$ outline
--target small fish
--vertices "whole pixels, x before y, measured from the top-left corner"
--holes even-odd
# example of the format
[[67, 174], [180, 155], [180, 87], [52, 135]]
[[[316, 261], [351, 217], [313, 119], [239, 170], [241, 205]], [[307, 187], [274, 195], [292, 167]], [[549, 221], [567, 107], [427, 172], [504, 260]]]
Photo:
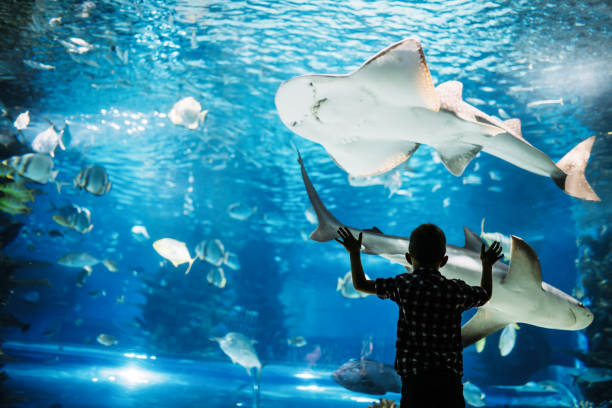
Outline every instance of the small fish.
[[23, 323], [11, 314], [7, 312], [0, 310], [0, 327], [7, 327], [20, 328], [22, 332], [26, 331], [30, 328], [30, 324]]
[[564, 99], [560, 98], [559, 99], [549, 100], [540, 100], [529, 102], [526, 107], [535, 107], [543, 105], [549, 105], [556, 104], [563, 105], [563, 100]]
[[372, 395], [383, 395], [388, 392], [393, 392], [397, 393], [401, 392], [401, 379], [392, 366], [378, 361], [363, 358], [358, 360], [350, 360], [342, 365], [332, 373], [332, 377], [335, 382], [347, 389], [354, 391]]
[[308, 364], [309, 368], [315, 365], [316, 365], [322, 354], [322, 350], [320, 346], [316, 345], [314, 350], [306, 354], [304, 358], [304, 360], [308, 362]]
[[228, 213], [231, 218], [243, 221], [247, 220], [249, 218], [257, 211], [257, 207], [251, 207], [245, 204], [241, 203], [233, 203], [228, 208]]
[[99, 263], [101, 261], [86, 252], [75, 252], [71, 253], [68, 253], [59, 258], [57, 262], [58, 264], [69, 267], [80, 268], [88, 267], [90, 268]]
[[227, 251], [225, 255], [224, 264], [233, 270], [239, 270], [241, 267], [239, 259], [237, 255], [228, 251]]
[[96, 298], [102, 296], [106, 296], [106, 291], [104, 290], [99, 290], [95, 289], [88, 292], [88, 295], [94, 298]]
[[207, 282], [219, 288], [224, 288], [226, 285], [227, 281], [224, 272], [222, 268], [214, 268], [209, 271], [207, 275]]
[[56, 333], [56, 330], [54, 329], [47, 329], [40, 334], [43, 336], [50, 336]]
[[15, 215], [20, 214], [28, 214], [32, 209], [26, 205], [21, 201], [9, 196], [4, 197], [0, 198], [0, 211]]
[[121, 304], [123, 304], [125, 301], [125, 295], [121, 295], [120, 297], [116, 298], [116, 303]]
[[63, 40], [58, 40], [66, 49], [69, 53], [76, 54], [83, 54], [89, 52], [94, 47], [84, 40], [76, 37], [71, 37], [68, 41]]
[[78, 287], [83, 287], [84, 284], [87, 279], [91, 274], [92, 270], [91, 267], [87, 267], [82, 269], [77, 273], [75, 280], [75, 285]]
[[484, 349], [486, 342], [486, 337], [484, 337], [476, 342], [475, 345], [475, 346], [477, 353], [481, 353]]
[[56, 68], [55, 66], [42, 63], [33, 60], [25, 59], [23, 61], [24, 65], [25, 65], [31, 68], [39, 70], [53, 70]]
[[241, 203], [235, 203], [227, 207], [227, 212], [231, 218], [237, 220], [244, 221], [248, 219], [257, 211], [257, 207], [251, 207], [245, 204]]
[[28, 111], [21, 113], [16, 119], [14, 123], [14, 127], [20, 130], [26, 129], [30, 121], [29, 111]]
[[131, 232], [134, 238], [138, 241], [142, 241], [150, 239], [150, 237], [147, 230], [145, 226], [139, 225], [135, 225], [131, 228]]
[[23, 182], [19, 182], [11, 181], [11, 182], [0, 184], [0, 191], [6, 195], [10, 196], [24, 203], [34, 201], [34, 190], [27, 188]]
[[476, 407], [482, 407], [486, 405], [485, 398], [486, 400], [486, 396], [480, 388], [473, 384], [468, 381], [463, 384], [463, 394], [466, 401], [469, 405]]
[[105, 346], [110, 346], [118, 344], [118, 342], [112, 335], [101, 333], [103, 334], [98, 335], [96, 339], [98, 343], [99, 343]]
[[287, 339], [287, 341], [288, 345], [294, 347], [299, 348], [303, 347], [308, 344], [307, 343], [306, 339], [302, 336], [295, 336], [297, 337], [292, 337]]
[[485, 218], [483, 218], [481, 222], [481, 237], [489, 246], [495, 241], [500, 242], [502, 249], [506, 249], [503, 257], [503, 261], [509, 262], [510, 260], [511, 237], [497, 232], [484, 232], [484, 228]]
[[225, 257], [224, 253], [225, 249], [221, 241], [217, 239], [208, 241], [204, 240], [197, 245], [195, 250], [197, 257], [210, 263], [216, 266], [220, 266], [223, 264]]
[[[338, 278], [337, 287], [336, 291], [341, 291], [342, 295], [347, 298], [357, 299], [358, 298], [362, 298], [368, 296], [369, 294], [359, 291], [354, 288], [352, 279], [352, 275], [351, 270], [345, 274], [343, 278]], [[366, 279], [370, 279], [369, 278], [366, 274]]]
[[64, 227], [71, 228], [83, 234], [88, 233], [93, 229], [93, 225], [91, 222], [91, 213], [89, 209], [75, 205], [70, 205], [60, 209], [60, 214], [55, 214], [52, 218], [56, 223]]
[[251, 375], [251, 369], [256, 369], [256, 378], [260, 379], [262, 365], [253, 346], [256, 341], [248, 338], [243, 334], [235, 332], [230, 332], [221, 338], [211, 338], [210, 340], [218, 342], [223, 352], [228, 356], [234, 364], [239, 364], [244, 367], [249, 375]]
[[169, 119], [176, 125], [180, 125], [192, 129], [197, 129], [200, 123], [203, 123], [208, 112], [207, 110], [202, 111], [202, 108], [199, 102], [192, 97], [187, 97], [175, 103], [168, 115]]
[[118, 272], [118, 267], [117, 263], [112, 260], [108, 259], [106, 259], [102, 261], [103, 264], [109, 272]]
[[23, 297], [24, 301], [28, 303], [37, 303], [40, 298], [40, 296], [38, 292], [34, 290], [33, 290], [25, 293]]
[[515, 323], [511, 323], [504, 328], [500, 336], [498, 345], [500, 352], [500, 356], [507, 356], [513, 349], [515, 345], [516, 339], [516, 331], [520, 327]]
[[64, 131], [66, 127], [58, 133], [55, 127], [52, 123], [46, 130], [38, 134], [32, 142], [31, 145], [32, 149], [37, 153], [48, 154], [52, 157], [54, 157], [55, 149], [59, 146], [62, 150], [66, 150], [66, 148], [63, 139]]
[[34, 182], [45, 184], [49, 181], [54, 181], [59, 171], [53, 171], [53, 161], [51, 157], [47, 155], [35, 153], [29, 153], [19, 156], [13, 156], [3, 161], [2, 163], [12, 168], [20, 175]]
[[164, 238], [154, 242], [153, 245], [154, 249], [163, 257], [167, 259], [176, 267], [181, 264], [188, 263], [188, 267], [185, 273], [188, 274], [191, 268], [193, 263], [198, 257], [191, 258], [189, 251], [187, 248], [185, 243], [171, 238]]
[[74, 182], [75, 187], [86, 190], [95, 195], [99, 195], [100, 196], [108, 192], [111, 188], [111, 183], [104, 168], [100, 166], [94, 165], [95, 166], [90, 166], [81, 170], [75, 179]]

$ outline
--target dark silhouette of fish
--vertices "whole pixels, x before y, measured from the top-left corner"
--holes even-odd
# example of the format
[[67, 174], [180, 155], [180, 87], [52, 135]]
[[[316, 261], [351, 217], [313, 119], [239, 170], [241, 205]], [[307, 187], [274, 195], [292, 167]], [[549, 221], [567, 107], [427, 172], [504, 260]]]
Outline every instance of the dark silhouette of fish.
[[338, 384], [350, 390], [373, 395], [383, 395], [387, 392], [392, 392], [399, 393], [401, 390], [401, 379], [392, 366], [381, 362], [367, 359], [362, 359], [356, 360], [352, 359], [345, 363], [332, 373], [332, 377]]

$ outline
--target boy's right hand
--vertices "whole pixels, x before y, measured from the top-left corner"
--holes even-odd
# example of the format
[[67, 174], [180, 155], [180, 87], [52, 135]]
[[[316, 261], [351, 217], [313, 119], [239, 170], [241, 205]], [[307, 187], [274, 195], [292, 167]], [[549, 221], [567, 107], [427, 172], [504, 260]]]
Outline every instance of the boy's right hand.
[[335, 240], [344, 246], [346, 250], [350, 253], [356, 252], [360, 252], [361, 248], [362, 240], [362, 234], [360, 231], [358, 239], [355, 238], [347, 227], [341, 227], [337, 230], [338, 234], [344, 241], [337, 238]]
[[496, 241], [485, 251], [485, 244], [482, 242], [480, 259], [481, 259], [483, 266], [491, 266], [493, 265], [504, 256], [502, 252], [502, 248], [500, 242]]

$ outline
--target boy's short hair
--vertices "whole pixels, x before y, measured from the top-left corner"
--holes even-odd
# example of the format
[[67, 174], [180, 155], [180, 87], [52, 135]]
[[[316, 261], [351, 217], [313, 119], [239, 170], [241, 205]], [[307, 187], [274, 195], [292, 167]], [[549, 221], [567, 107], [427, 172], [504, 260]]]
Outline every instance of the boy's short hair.
[[444, 232], [440, 228], [433, 224], [429, 223], [430, 224], [422, 224], [411, 232], [409, 244], [409, 255], [423, 265], [435, 265], [441, 262], [446, 252], [446, 241]]

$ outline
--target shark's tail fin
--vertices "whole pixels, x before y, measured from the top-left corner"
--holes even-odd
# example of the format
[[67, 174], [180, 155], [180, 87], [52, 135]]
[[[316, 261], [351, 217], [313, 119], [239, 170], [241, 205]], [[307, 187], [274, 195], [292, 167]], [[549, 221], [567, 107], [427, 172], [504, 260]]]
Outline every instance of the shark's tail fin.
[[306, 188], [308, 196], [317, 216], [318, 222], [319, 223], [317, 229], [311, 233], [310, 238], [316, 241], [321, 242], [329, 241], [337, 237], [337, 231], [342, 225], [329, 211], [322, 202], [309, 178], [303, 163], [300, 153], [298, 152], [298, 161], [301, 167], [301, 172], [304, 184]]
[[553, 175], [553, 179], [558, 186], [565, 192], [570, 195], [582, 199], [592, 201], [601, 201], [589, 184], [585, 176], [585, 171], [590, 155], [593, 144], [595, 140], [595, 135], [578, 144], [559, 161], [555, 164], [562, 170], [563, 174]]

